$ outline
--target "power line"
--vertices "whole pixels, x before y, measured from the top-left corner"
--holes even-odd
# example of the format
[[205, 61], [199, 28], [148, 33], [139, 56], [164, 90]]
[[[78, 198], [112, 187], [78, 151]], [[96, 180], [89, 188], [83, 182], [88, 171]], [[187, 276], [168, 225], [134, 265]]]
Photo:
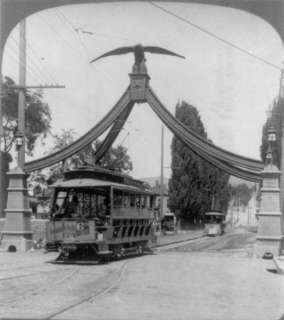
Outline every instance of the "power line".
[[[34, 77], [37, 82], [49, 82], [48, 78], [45, 79], [42, 75], [46, 73], [44, 72], [43, 72], [37, 64], [32, 61], [31, 56], [29, 56], [29, 63], [27, 67], [27, 70], [31, 72], [32, 70], [33, 74], [36, 74], [36, 77]], [[19, 45], [16, 39], [12, 36], [11, 37], [11, 38], [14, 42], [17, 48], [18, 48]], [[28, 47], [29, 46], [30, 47], [28, 43], [27, 44], [27, 40], [26, 42]], [[54, 81], [51, 77], [52, 81], [50, 82], [54, 82]], [[39, 81], [38, 79], [43, 79]], [[46, 74], [48, 74], [47, 71]]]
[[[23, 63], [24, 62], [20, 61], [18, 54], [12, 47], [7, 47], [11, 52], [15, 56], [11, 56], [9, 57], [13, 58], [16, 63], [17, 64], [18, 64], [22, 65]], [[36, 70], [34, 70], [30, 68], [26, 68], [29, 70], [27, 70], [32, 78], [34, 78], [34, 80], [38, 81], [38, 76], [35, 71]]]
[[217, 40], [222, 42], [232, 47], [237, 50], [246, 54], [280, 71], [282, 70], [282, 68], [275, 64], [264, 59], [233, 43], [223, 38], [222, 38], [214, 33], [196, 24], [187, 19], [180, 16], [163, 7], [162, 7], [151, 1], [148, 2], [153, 6], [170, 15], [182, 21], [191, 26], [208, 35], [216, 39]]
[[93, 35], [97, 35], [109, 38], [113, 38], [125, 40], [129, 40], [129, 38], [127, 38], [119, 36], [113, 34], [113, 35], [102, 33], [96, 32], [92, 30], [85, 30], [80, 27], [76, 27], [71, 21], [71, 20], [66, 17], [58, 8], [57, 11], [61, 16], [73, 30], [77, 33], [82, 32], [83, 34], [87, 34], [93, 36]]
[[[73, 45], [72, 45], [66, 40], [64, 36], [63, 36], [48, 22], [47, 21], [42, 15], [37, 15], [37, 17], [43, 21], [57, 36], [59, 38], [70, 48], [75, 52], [78, 53], [78, 52], [77, 48], [73, 47]], [[81, 55], [80, 53], [80, 57], [81, 59]]]
[[[51, 82], [56, 83], [54, 75], [46, 68], [45, 68], [40, 65], [39, 66], [39, 71], [44, 73], [50, 78]], [[42, 60], [42, 57], [41, 59], [33, 48], [31, 44], [30, 45], [28, 41], [27, 42], [27, 46], [30, 50], [32, 54], [36, 60], [34, 61], [41, 60]], [[34, 64], [37, 66], [37, 65], [35, 62]]]

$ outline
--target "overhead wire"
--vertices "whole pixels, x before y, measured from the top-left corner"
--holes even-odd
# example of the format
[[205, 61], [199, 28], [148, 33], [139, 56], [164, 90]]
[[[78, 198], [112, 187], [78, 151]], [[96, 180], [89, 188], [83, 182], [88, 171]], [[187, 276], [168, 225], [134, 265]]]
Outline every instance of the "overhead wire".
[[92, 30], [88, 31], [83, 30], [81, 27], [76, 27], [71, 21], [71, 20], [66, 17], [61, 10], [57, 9], [57, 13], [62, 17], [71, 28], [77, 32], [80, 31], [83, 33], [91, 35], [97, 35], [109, 38], [114, 38], [124, 40], [128, 40], [130, 39], [126, 37], [122, 37], [117, 35], [111, 34], [113, 35], [102, 33], [100, 33]]
[[[76, 48], [72, 45], [71, 45], [69, 41], [67, 41], [65, 37], [60, 33], [44, 18], [42, 14], [38, 14], [37, 17], [45, 23], [57, 36], [59, 38], [74, 52], [77, 54], [78, 54], [78, 48]], [[80, 53], [80, 57], [81, 59], [81, 55]]]
[[[27, 49], [30, 49], [30, 52], [27, 52], [27, 60], [26, 69], [31, 72], [37, 77], [33, 77], [36, 82], [42, 83], [46, 83], [50, 82], [52, 83], [56, 83], [53, 76], [51, 74], [47, 69], [42, 67], [38, 65], [35, 59], [39, 59], [39, 57], [36, 57], [36, 53], [30, 43], [26, 40]], [[17, 40], [12, 36], [11, 37], [12, 40], [16, 46], [16, 48], [19, 48], [19, 44]], [[32, 55], [29, 53], [32, 52]]]
[[[61, 10], [57, 9], [56, 8], [57, 17], [66, 24], [69, 28], [69, 29], [73, 31], [73, 34], [75, 34], [77, 39], [78, 39], [82, 48], [85, 53], [85, 55], [88, 60], [87, 62], [89, 66], [89, 62], [91, 55], [89, 52], [89, 50], [80, 35], [83, 31], [84, 30], [80, 27], [75, 25]], [[115, 79], [108, 74], [103, 68], [102, 70], [100, 70], [108, 79], [109, 80], [113, 82]], [[95, 34], [97, 34], [93, 32], [93, 31], [91, 32]]]
[[[19, 65], [18, 64], [22, 66], [23, 65], [23, 61], [20, 61], [19, 56], [19, 55], [15, 49], [11, 46], [7, 46], [7, 48], [14, 56], [13, 58], [17, 65]], [[34, 80], [37, 81], [40, 77], [36, 70], [32, 68], [29, 65], [28, 67], [26, 66], [27, 71]]]
[[215, 39], [235, 49], [252, 57], [276, 69], [281, 71], [282, 69], [281, 67], [261, 57], [260, 57], [253, 53], [237, 45], [232, 42], [221, 37], [211, 31], [208, 30], [203, 27], [200, 26], [186, 18], [184, 18], [177, 14], [151, 1], [148, 3], [160, 10], [169, 15], [174, 17], [179, 20], [193, 27]]
[[[42, 77], [41, 71], [33, 64], [31, 63], [27, 63], [25, 67], [26, 67], [27, 71], [27, 72], [34, 73], [32, 74], [37, 75], [33, 78], [37, 81]], [[18, 50], [19, 46], [19, 42], [12, 36], [11, 35], [11, 39], [14, 43], [17, 49], [16, 50]], [[18, 63], [21, 65], [23, 65], [23, 62], [18, 59]], [[16, 51], [15, 52], [15, 54], [17, 54]]]
[[44, 67], [43, 68], [40, 64], [39, 67], [36, 62], [35, 61], [40, 60], [42, 60], [41, 59], [34, 49], [31, 44], [27, 41], [27, 47], [29, 48], [31, 53], [30, 58], [31, 60], [31, 55], [33, 55], [35, 60], [34, 61], [34, 63], [38, 68], [40, 72], [46, 74], [51, 82], [53, 83], [57, 83], [56, 82], [54, 75], [50, 72], [52, 71], [48, 69]]

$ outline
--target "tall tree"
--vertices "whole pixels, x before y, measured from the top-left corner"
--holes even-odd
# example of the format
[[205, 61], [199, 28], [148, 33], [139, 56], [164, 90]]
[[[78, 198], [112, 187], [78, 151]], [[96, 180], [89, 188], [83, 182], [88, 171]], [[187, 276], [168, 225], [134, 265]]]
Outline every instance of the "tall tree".
[[278, 98], [274, 100], [272, 108], [270, 117], [268, 118], [263, 126], [262, 133], [262, 143], [260, 148], [261, 158], [265, 163], [266, 153], [268, 149], [268, 131], [271, 126], [272, 125], [276, 131], [276, 141], [272, 143], [273, 163], [280, 168], [281, 155], [281, 141], [283, 129], [282, 127], [283, 123], [282, 124], [284, 106], [284, 102], [283, 98]]
[[[204, 212], [210, 209], [214, 203], [214, 209], [225, 210], [227, 207], [229, 199], [228, 183], [229, 175], [211, 165], [202, 159], [181, 142], [178, 138], [174, 137], [172, 143], [171, 149], [172, 155], [172, 175], [169, 184], [169, 205], [170, 209], [176, 212], [184, 219], [191, 221], [201, 218]], [[203, 137], [208, 139], [203, 123], [196, 108], [183, 101], [182, 103], [177, 104], [176, 109], [175, 116], [188, 127]]]
[[[26, 139], [26, 152], [31, 155], [35, 146], [36, 141], [40, 138], [44, 139], [50, 131], [51, 114], [49, 106], [43, 100], [42, 91], [32, 92], [26, 90], [26, 109], [25, 113], [26, 119], [25, 129]], [[3, 112], [4, 144], [4, 151], [9, 153], [12, 147], [15, 137], [14, 135], [17, 129], [18, 109], [18, 91], [10, 86], [15, 84], [11, 78], [5, 77], [3, 84], [3, 96], [2, 100]]]

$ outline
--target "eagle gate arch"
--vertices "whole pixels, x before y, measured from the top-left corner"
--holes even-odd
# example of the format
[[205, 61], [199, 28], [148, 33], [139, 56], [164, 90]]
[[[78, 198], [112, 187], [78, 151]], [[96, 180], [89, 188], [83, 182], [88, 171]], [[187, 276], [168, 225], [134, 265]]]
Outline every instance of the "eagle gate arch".
[[[278, 182], [279, 172], [276, 167], [264, 168], [262, 162], [237, 155], [215, 146], [193, 132], [172, 116], [170, 112], [165, 108], [150, 86], [149, 82], [150, 78], [147, 72], [144, 57], [144, 52], [148, 47], [137, 46], [133, 49], [136, 58], [130, 78], [130, 85], [116, 104], [103, 119], [88, 132], [79, 139], [69, 146], [51, 155], [25, 164], [23, 168], [17, 168], [8, 173], [10, 180], [9, 194], [6, 212], [6, 219], [3, 242], [5, 247], [13, 244], [21, 250], [25, 250], [31, 246], [31, 234], [29, 216], [25, 194], [26, 190], [26, 173], [46, 167], [63, 160], [78, 152], [97, 138], [110, 127], [111, 129], [96, 154], [96, 160], [99, 161], [112, 144], [126, 121], [135, 103], [147, 102], [152, 109], [168, 128], [194, 152], [207, 161], [230, 174], [251, 181], [260, 181], [264, 178], [263, 193], [263, 212], [260, 212], [260, 228], [263, 233], [259, 235], [260, 253], [264, 252], [267, 248], [275, 254], [280, 252], [283, 235], [281, 222], [282, 216], [279, 203], [279, 186]], [[4, 45], [10, 31], [20, 20], [31, 14], [41, 10], [65, 4], [108, 2], [110, 1], [74, 0], [48, 0], [44, 1], [30, 0], [24, 0], [16, 3], [5, 0], [0, 0], [0, 12], [1, 16], [0, 35], [1, 48], [0, 55], [2, 61]], [[284, 38], [284, 23], [282, 19], [282, 13], [284, 13], [284, 4], [278, 3], [271, 5], [256, 0], [248, 2], [237, 0], [230, 2], [230, 7], [244, 10], [259, 16], [269, 22], [279, 33], [283, 42]], [[192, 3], [224, 5], [222, 0], [204, 1], [186, 1]], [[3, 136], [1, 105], [0, 106], [0, 115], [1, 119], [0, 130], [0, 135]], [[275, 207], [268, 206], [272, 194]], [[271, 230], [272, 225], [272, 236], [265, 234], [267, 229]], [[167, 54], [178, 55], [168, 50]], [[140, 60], [136, 59], [140, 54]]]

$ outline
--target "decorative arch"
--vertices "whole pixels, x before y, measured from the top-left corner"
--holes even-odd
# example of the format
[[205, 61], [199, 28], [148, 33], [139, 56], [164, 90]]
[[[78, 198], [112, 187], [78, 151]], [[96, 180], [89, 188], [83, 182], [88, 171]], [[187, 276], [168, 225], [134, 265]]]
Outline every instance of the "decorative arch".
[[[99, 159], [110, 146], [116, 137], [117, 128], [121, 126], [114, 121], [123, 123], [128, 116], [133, 106], [133, 102], [129, 96], [128, 89], [115, 107], [111, 111], [103, 120], [70, 146], [50, 156], [26, 163], [25, 167], [25, 171], [30, 171], [48, 166], [64, 159], [79, 151], [109, 128], [113, 126], [109, 134], [98, 152]], [[3, 49], [9, 34], [12, 30], [23, 18], [40, 11], [51, 8], [64, 5], [110, 2], [112, 0], [0, 0], [0, 15], [1, 19], [0, 28], [0, 58], [2, 61]], [[182, 2], [224, 6], [246, 11], [262, 18], [274, 27], [283, 41], [284, 37], [284, 25], [281, 13], [284, 12], [284, 3], [279, 1], [272, 4], [261, 0], [233, 0], [225, 2], [221, 0], [190, 0]], [[217, 167], [226, 169], [228, 164], [237, 169], [237, 173], [241, 170], [249, 170], [254, 176], [263, 169], [263, 165], [258, 161], [239, 156], [211, 145], [201, 139], [192, 132], [187, 132], [190, 143], [200, 155], [204, 152], [208, 155], [207, 160], [211, 157], [211, 163], [215, 163]], [[154, 110], [163, 122], [167, 121], [162, 114], [166, 115], [166, 110]], [[180, 127], [181, 132], [186, 131], [185, 128]], [[1, 118], [1, 102], [0, 100], [0, 120]], [[0, 124], [0, 136], [3, 129]], [[175, 120], [171, 119], [168, 123], [169, 124]], [[151, 97], [155, 99], [155, 95], [152, 94]], [[248, 173], [244, 171], [244, 177]], [[228, 172], [231, 170], [224, 170]], [[120, 121], [118, 116], [121, 117]]]

